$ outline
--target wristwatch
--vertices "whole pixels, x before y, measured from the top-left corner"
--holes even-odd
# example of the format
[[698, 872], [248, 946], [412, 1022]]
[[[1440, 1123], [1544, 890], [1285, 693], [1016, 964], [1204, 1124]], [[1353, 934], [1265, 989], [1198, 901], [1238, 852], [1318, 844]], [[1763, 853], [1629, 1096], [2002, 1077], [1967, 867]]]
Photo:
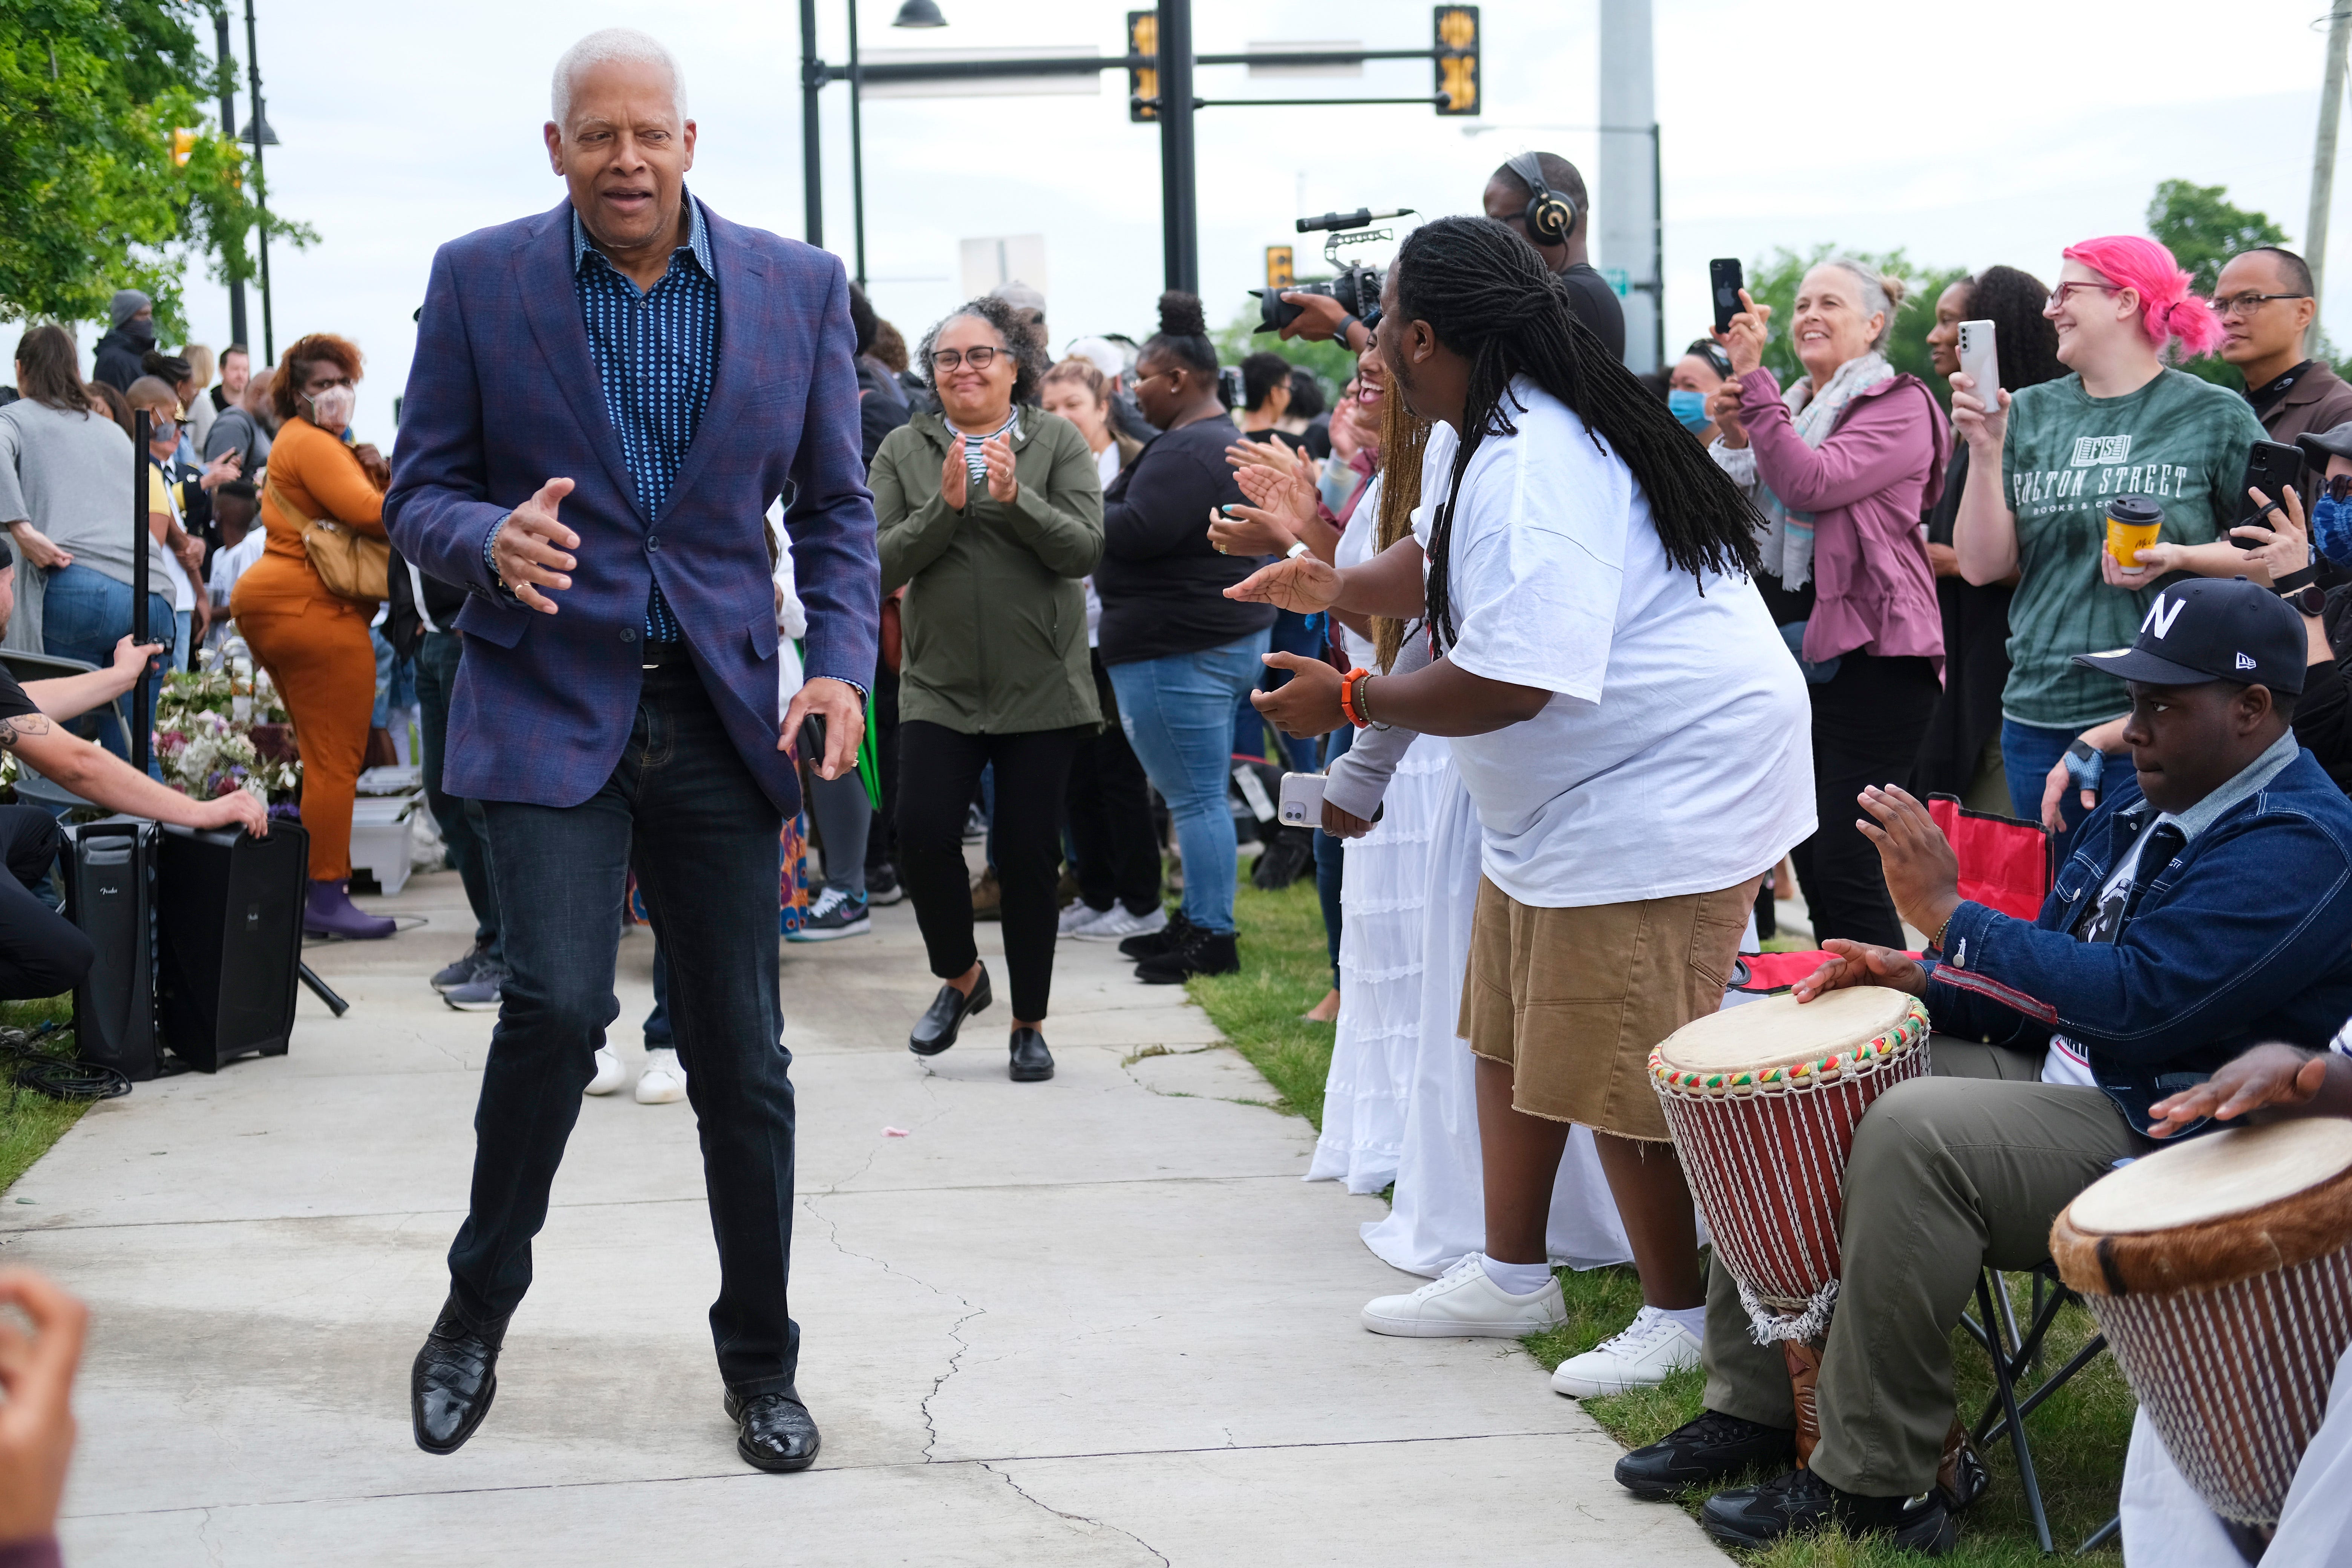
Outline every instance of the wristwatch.
[[2305, 582], [2298, 585], [2282, 592], [2280, 596], [2301, 614], [2309, 617], [2320, 617], [2326, 603], [2326, 590], [2315, 582]]

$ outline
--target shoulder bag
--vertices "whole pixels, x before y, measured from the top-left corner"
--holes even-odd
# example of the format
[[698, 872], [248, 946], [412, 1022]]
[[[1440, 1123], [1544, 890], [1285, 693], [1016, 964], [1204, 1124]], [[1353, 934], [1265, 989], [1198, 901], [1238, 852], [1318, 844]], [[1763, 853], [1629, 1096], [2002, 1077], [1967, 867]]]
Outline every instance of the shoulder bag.
[[274, 498], [282, 514], [299, 523], [302, 543], [310, 564], [329, 594], [353, 601], [381, 601], [388, 597], [390, 547], [387, 540], [366, 535], [331, 519], [311, 519], [291, 505], [283, 489], [272, 479], [266, 481], [265, 495]]

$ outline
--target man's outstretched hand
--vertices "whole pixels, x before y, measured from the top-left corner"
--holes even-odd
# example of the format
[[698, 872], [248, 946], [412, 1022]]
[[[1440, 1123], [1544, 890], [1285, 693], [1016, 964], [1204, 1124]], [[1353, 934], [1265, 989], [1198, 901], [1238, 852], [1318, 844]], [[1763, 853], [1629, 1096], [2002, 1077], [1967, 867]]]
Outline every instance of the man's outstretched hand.
[[1245, 602], [1263, 602], [1307, 616], [1322, 612], [1335, 605], [1341, 594], [1341, 577], [1339, 569], [1309, 554], [1274, 563], [1223, 591], [1225, 596]]
[[1927, 978], [1924, 965], [1901, 952], [1842, 939], [1830, 939], [1824, 945], [1835, 957], [1796, 983], [1792, 992], [1801, 1005], [1833, 990], [1862, 985], [1881, 985], [1924, 996]]
[[824, 756], [810, 760], [819, 777], [830, 781], [855, 767], [857, 752], [865, 732], [865, 706], [856, 688], [839, 679], [819, 677], [809, 679], [793, 697], [782, 721], [777, 749], [796, 754], [803, 720], [814, 714], [824, 720]]
[[568, 552], [578, 549], [579, 537], [557, 519], [558, 505], [573, 489], [572, 479], [552, 477], [530, 500], [515, 509], [499, 529], [492, 545], [492, 562], [499, 578], [525, 605], [552, 616], [558, 607], [543, 590], [561, 591], [571, 586], [570, 573], [576, 568], [576, 559]]
[[1322, 660], [1278, 651], [1261, 656], [1266, 667], [1292, 671], [1291, 679], [1276, 691], [1252, 690], [1248, 695], [1252, 703], [1283, 734], [1297, 738], [1318, 737], [1349, 722], [1339, 703], [1341, 676]]
[[1857, 800], [1871, 820], [1857, 820], [1855, 826], [1878, 847], [1887, 889], [1900, 916], [1931, 941], [1940, 933], [1961, 901], [1958, 893], [1958, 867], [1952, 847], [1921, 802], [1892, 784], [1865, 788]]
[[2225, 1064], [2204, 1082], [2152, 1105], [2150, 1136], [2168, 1137], [2206, 1118], [2228, 1121], [2259, 1110], [2310, 1112], [2333, 1071], [2341, 1074], [2344, 1069], [2331, 1067], [2331, 1052], [2310, 1053], [2282, 1043], [2260, 1045]]

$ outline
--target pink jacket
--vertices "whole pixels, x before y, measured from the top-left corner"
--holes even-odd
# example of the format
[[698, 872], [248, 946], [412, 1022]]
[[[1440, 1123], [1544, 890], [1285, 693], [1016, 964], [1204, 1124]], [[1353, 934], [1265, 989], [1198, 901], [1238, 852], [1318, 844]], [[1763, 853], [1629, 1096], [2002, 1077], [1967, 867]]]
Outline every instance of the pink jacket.
[[1821, 447], [1810, 447], [1793, 428], [1775, 375], [1761, 366], [1740, 379], [1742, 416], [1755, 454], [1758, 476], [1790, 510], [1813, 514], [1815, 605], [1803, 639], [1803, 658], [1816, 664], [1854, 650], [1883, 657], [1927, 657], [1942, 672], [1945, 649], [1935, 582], [1920, 530], [1922, 516], [1939, 493], [1951, 449], [1950, 431], [1941, 410], [1922, 381], [1905, 373], [1853, 396]]

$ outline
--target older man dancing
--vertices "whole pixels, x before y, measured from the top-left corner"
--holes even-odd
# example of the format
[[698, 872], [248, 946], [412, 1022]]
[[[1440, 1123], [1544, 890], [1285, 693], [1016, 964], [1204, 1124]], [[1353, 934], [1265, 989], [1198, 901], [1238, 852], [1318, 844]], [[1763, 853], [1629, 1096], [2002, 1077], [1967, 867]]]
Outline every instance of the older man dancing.
[[[634, 868], [671, 971], [671, 1016], [699, 1128], [722, 1282], [709, 1316], [740, 1455], [759, 1469], [797, 1471], [815, 1460], [820, 1436], [795, 1390], [799, 1330], [787, 1312], [795, 1122], [778, 993], [777, 846], [782, 819], [800, 804], [788, 741], [812, 713], [826, 722], [822, 775], [835, 776], [855, 758], [878, 619], [875, 520], [863, 476], [847, 279], [835, 258], [721, 218], [685, 192], [697, 137], [675, 61], [645, 34], [611, 28], [581, 39], [557, 63], [545, 145], [570, 194], [552, 212], [477, 232], [443, 247], [431, 270], [384, 519], [394, 542], [425, 571], [470, 592], [456, 623], [467, 643], [451, 701], [447, 788], [484, 803], [510, 969], [479, 1100], [470, 1212], [449, 1253], [451, 1289], [412, 1373], [414, 1433], [426, 1452], [453, 1453], [477, 1430], [494, 1399], [499, 1348], [530, 1279], [531, 1247], [604, 1032], [618, 1012], [613, 980], [625, 873]], [[807, 610], [806, 684], [779, 721], [777, 629], [764, 512], [783, 493], [799, 595]]]

